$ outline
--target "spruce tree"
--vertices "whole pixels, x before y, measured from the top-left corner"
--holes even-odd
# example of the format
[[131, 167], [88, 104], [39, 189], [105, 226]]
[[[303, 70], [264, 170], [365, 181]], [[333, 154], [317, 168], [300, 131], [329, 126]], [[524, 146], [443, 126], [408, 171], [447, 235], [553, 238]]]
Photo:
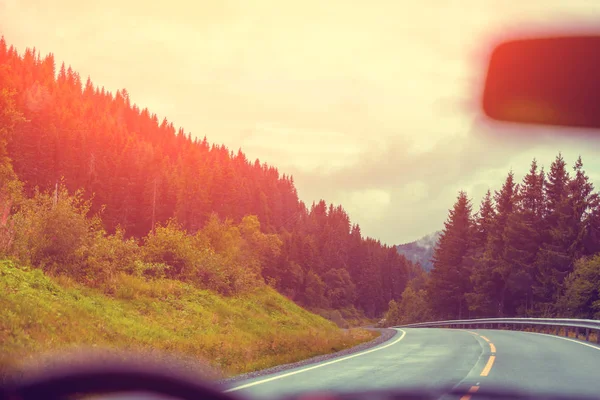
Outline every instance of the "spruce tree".
[[449, 215], [435, 250], [433, 258], [433, 267], [428, 287], [428, 293], [431, 309], [435, 315], [441, 318], [463, 318], [468, 316], [468, 310], [464, 295], [471, 290], [469, 279], [471, 272], [465, 261], [469, 249], [473, 231], [473, 225], [471, 213], [471, 205], [466, 193], [461, 191], [453, 208], [449, 211]]
[[569, 224], [569, 175], [566, 169], [566, 164], [560, 152], [550, 167], [545, 188], [546, 204], [545, 208], [546, 216], [544, 225], [541, 232], [541, 245], [535, 261], [535, 280], [533, 286], [533, 291], [536, 304], [537, 314], [543, 316], [553, 316], [555, 309], [554, 305], [560, 294], [561, 284], [570, 269], [571, 259], [568, 252], [570, 246], [565, 238], [571, 236]]
[[504, 234], [504, 242], [505, 246], [502, 258], [507, 271], [506, 278], [506, 290], [504, 302], [505, 306], [505, 315], [526, 315], [532, 307], [533, 297], [531, 287], [533, 281], [535, 260], [541, 241], [541, 233], [544, 199], [543, 195], [544, 179], [543, 172], [538, 173], [537, 161], [533, 159], [529, 172], [525, 177], [516, 195], [512, 214], [509, 216]]
[[495, 223], [496, 213], [494, 207], [493, 198], [489, 189], [481, 203], [480, 208], [475, 218], [474, 232], [472, 241], [472, 245], [469, 255], [469, 260], [472, 265], [472, 271], [470, 279], [473, 288], [471, 292], [466, 295], [469, 309], [473, 316], [486, 317], [490, 317], [496, 314], [493, 298], [490, 294], [494, 292], [497, 285], [494, 281], [493, 264], [485, 259], [485, 254], [487, 243]]

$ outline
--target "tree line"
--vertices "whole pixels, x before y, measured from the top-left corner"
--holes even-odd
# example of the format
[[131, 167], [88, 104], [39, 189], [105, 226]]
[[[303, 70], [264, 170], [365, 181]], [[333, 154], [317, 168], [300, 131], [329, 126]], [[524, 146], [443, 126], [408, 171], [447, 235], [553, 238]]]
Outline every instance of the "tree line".
[[473, 213], [471, 201], [464, 191], [459, 192], [456, 202], [451, 210], [433, 256], [433, 269], [429, 275], [420, 275], [414, 282], [410, 282], [400, 302], [391, 302], [388, 317], [393, 322], [408, 322], [427, 319], [447, 319], [485, 317], [563, 317], [600, 318], [600, 198], [584, 170], [581, 156], [570, 169], [560, 152], [545, 173], [534, 158], [528, 172], [521, 182], [516, 182], [513, 172], [509, 172], [501, 188], [493, 193], [489, 190], [482, 200], [477, 211]]
[[[392, 247], [362, 235], [358, 224], [353, 224], [344, 209], [321, 200], [308, 206], [299, 200], [293, 178], [258, 160], [249, 161], [241, 150], [234, 152], [191, 134], [133, 103], [124, 88], [113, 94], [93, 84], [90, 78], [83, 82], [77, 72], [62, 64], [57, 70], [52, 53], [42, 58], [36, 49], [27, 49], [21, 55], [2, 38], [0, 42], [0, 85], [4, 110], [0, 127], [2, 136], [0, 155], [9, 174], [0, 178], [5, 192], [0, 201], [4, 211], [2, 223], [6, 243], [15, 243], [8, 233], [8, 220], [23, 212], [24, 203], [16, 200], [16, 192], [25, 199], [40, 199], [60, 192], [63, 196], [81, 196], [81, 201], [89, 201], [86, 217], [97, 216], [106, 235], [122, 234], [121, 239], [140, 242], [165, 227], [193, 236], [215, 222], [238, 228], [253, 215], [263, 235], [276, 235], [279, 250], [260, 256], [260, 277], [296, 302], [313, 309], [323, 308], [356, 309], [372, 317], [385, 311], [390, 300], [399, 299], [414, 267]], [[254, 269], [249, 263], [240, 258], [240, 268]], [[58, 228], [54, 234], [62, 235], [67, 226]], [[59, 252], [50, 248], [50, 255]]]

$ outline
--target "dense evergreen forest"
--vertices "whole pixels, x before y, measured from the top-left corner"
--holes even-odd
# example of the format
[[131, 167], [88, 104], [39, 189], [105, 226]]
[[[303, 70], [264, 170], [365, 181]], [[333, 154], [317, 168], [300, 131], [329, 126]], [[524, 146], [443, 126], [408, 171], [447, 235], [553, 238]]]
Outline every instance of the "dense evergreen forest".
[[[359, 225], [354, 224], [341, 206], [328, 205], [322, 200], [307, 207], [298, 197], [292, 177], [281, 173], [273, 166], [247, 159], [241, 150], [235, 152], [192, 135], [132, 103], [125, 88], [113, 94], [93, 84], [89, 77], [84, 83], [76, 71], [64, 65], [57, 68], [52, 54], [43, 57], [33, 48], [20, 54], [2, 38], [0, 42], [0, 86], [3, 111], [1, 156], [19, 178], [13, 186], [26, 198], [35, 198], [36, 205], [21, 205], [7, 189], [14, 181], [3, 175], [2, 226], [7, 236], [4, 252], [11, 253], [10, 246], [16, 246], [9, 229], [10, 215], [16, 222], [28, 219], [22, 216], [53, 202], [51, 193], [80, 193], [68, 201], [72, 212], [100, 217], [103, 230], [126, 243], [133, 241], [148, 243], [158, 236], [171, 237], [173, 245], [181, 244], [176, 232], [183, 232], [191, 238], [198, 232], [210, 237], [211, 226], [233, 227], [243, 234], [248, 225], [260, 227], [261, 235], [268, 238], [276, 249], [261, 253], [258, 267], [246, 266], [247, 260], [242, 257], [237, 260], [239, 270], [258, 268], [261, 279], [298, 303], [313, 309], [357, 309], [369, 316], [379, 315], [386, 310], [391, 299], [399, 299], [414, 267], [392, 247], [362, 236]], [[45, 258], [60, 250], [52, 244], [44, 244]], [[172, 254], [157, 260], [172, 268], [176, 263]], [[56, 236], [71, 226], [60, 226], [54, 228]], [[209, 262], [200, 257], [195, 263]], [[246, 234], [246, 243], [254, 243]]]
[[509, 172], [501, 188], [493, 193], [489, 190], [474, 214], [471, 201], [465, 192], [461, 191], [445, 223], [445, 227], [434, 251], [432, 272], [428, 275], [422, 273], [409, 283], [400, 303], [391, 302], [388, 317], [390, 323], [409, 322], [430, 319], [446, 319], [508, 316], [600, 318], [600, 197], [584, 171], [581, 156], [570, 169], [559, 152], [546, 174], [534, 159], [522, 182], [516, 182], [513, 172]]

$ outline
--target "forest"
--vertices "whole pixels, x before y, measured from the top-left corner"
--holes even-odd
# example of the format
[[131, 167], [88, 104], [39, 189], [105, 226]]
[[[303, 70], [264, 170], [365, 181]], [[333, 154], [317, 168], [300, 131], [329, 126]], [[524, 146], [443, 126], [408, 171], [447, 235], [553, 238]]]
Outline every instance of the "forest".
[[551, 164], [548, 172], [540, 168], [536, 159], [532, 161], [528, 172], [520, 183], [516, 181], [513, 171], [509, 172], [500, 188], [492, 193], [489, 189], [475, 213], [471, 200], [463, 190], [459, 192], [456, 202], [450, 210], [441, 236], [434, 251], [432, 271], [428, 274], [421, 273], [409, 283], [400, 301], [391, 301], [387, 316], [388, 324], [406, 323], [437, 319], [454, 319], [484, 317], [543, 317], [600, 318], [600, 198], [584, 169], [580, 156], [570, 168], [560, 152]]
[[311, 310], [342, 310], [345, 315], [375, 317], [385, 312], [391, 300], [399, 300], [410, 277], [419, 271], [392, 247], [362, 235], [359, 225], [352, 222], [343, 207], [320, 201], [307, 205], [300, 201], [292, 177], [258, 160], [248, 160], [240, 148], [237, 152], [207, 141], [204, 135], [192, 134], [132, 102], [125, 88], [112, 94], [63, 64], [57, 68], [52, 53], [42, 57], [36, 49], [27, 49], [21, 54], [2, 38], [0, 42], [0, 154], [2, 164], [0, 203], [0, 253], [55, 275], [68, 274], [89, 285], [104, 285], [107, 293], [119, 272], [166, 276], [230, 295], [250, 287], [268, 284], [295, 302]]

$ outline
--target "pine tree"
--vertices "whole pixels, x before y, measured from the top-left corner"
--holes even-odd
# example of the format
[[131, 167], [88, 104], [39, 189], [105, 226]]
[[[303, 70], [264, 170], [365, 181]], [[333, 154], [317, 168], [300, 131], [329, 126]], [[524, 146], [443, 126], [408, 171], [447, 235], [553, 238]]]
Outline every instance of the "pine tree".
[[555, 310], [554, 306], [560, 294], [562, 282], [571, 268], [571, 259], [568, 252], [570, 246], [567, 242], [566, 238], [571, 236], [569, 224], [569, 175], [566, 169], [566, 164], [560, 152], [551, 166], [545, 187], [546, 204], [545, 208], [546, 216], [544, 225], [541, 232], [542, 238], [542, 243], [535, 262], [535, 280], [533, 286], [533, 291], [535, 298], [537, 315], [548, 316], [553, 315]]
[[533, 296], [531, 290], [534, 273], [534, 264], [541, 241], [541, 233], [544, 199], [543, 195], [544, 181], [543, 172], [538, 173], [537, 160], [533, 159], [529, 173], [525, 177], [515, 197], [515, 202], [513, 212], [509, 217], [504, 234], [505, 249], [502, 256], [503, 262], [507, 269], [506, 282], [506, 294], [504, 315], [527, 314], [532, 305]]
[[495, 309], [494, 315], [501, 316], [505, 315], [505, 304], [507, 296], [508, 284], [512, 271], [510, 264], [506, 262], [504, 256], [506, 248], [506, 230], [510, 219], [515, 210], [516, 193], [519, 191], [518, 187], [514, 181], [514, 173], [510, 171], [500, 191], [495, 192], [496, 215], [488, 240], [484, 257], [484, 262], [487, 263], [490, 275], [489, 279], [492, 281], [492, 288], [489, 294], [492, 303]]
[[465, 259], [469, 250], [473, 231], [473, 223], [471, 213], [471, 205], [466, 193], [461, 191], [453, 208], [449, 211], [449, 215], [444, 228], [434, 252], [432, 270], [428, 290], [428, 295], [433, 313], [442, 318], [460, 318], [467, 317], [468, 311], [464, 295], [470, 291], [470, 284], [469, 277], [471, 272], [468, 267]]
[[568, 220], [568, 228], [569, 235], [567, 239], [568, 252], [572, 259], [577, 259], [585, 254], [584, 240], [587, 230], [587, 226], [595, 199], [594, 188], [588, 177], [583, 169], [583, 163], [580, 155], [573, 168], [575, 175], [568, 185], [569, 195], [569, 208], [570, 214]]
[[493, 298], [490, 294], [494, 292], [496, 287], [495, 278], [493, 270], [493, 264], [485, 258], [486, 247], [495, 224], [496, 213], [491, 192], [489, 189], [481, 203], [479, 210], [475, 218], [475, 224], [471, 250], [469, 256], [472, 266], [472, 272], [470, 278], [473, 288], [471, 292], [465, 295], [469, 306], [469, 311], [475, 316], [488, 317], [496, 315], [496, 311]]
[[490, 190], [489, 189], [481, 203], [479, 211], [476, 216], [475, 220], [475, 230], [473, 244], [480, 254], [484, 251], [489, 236], [493, 228], [496, 215], [494, 204]]

